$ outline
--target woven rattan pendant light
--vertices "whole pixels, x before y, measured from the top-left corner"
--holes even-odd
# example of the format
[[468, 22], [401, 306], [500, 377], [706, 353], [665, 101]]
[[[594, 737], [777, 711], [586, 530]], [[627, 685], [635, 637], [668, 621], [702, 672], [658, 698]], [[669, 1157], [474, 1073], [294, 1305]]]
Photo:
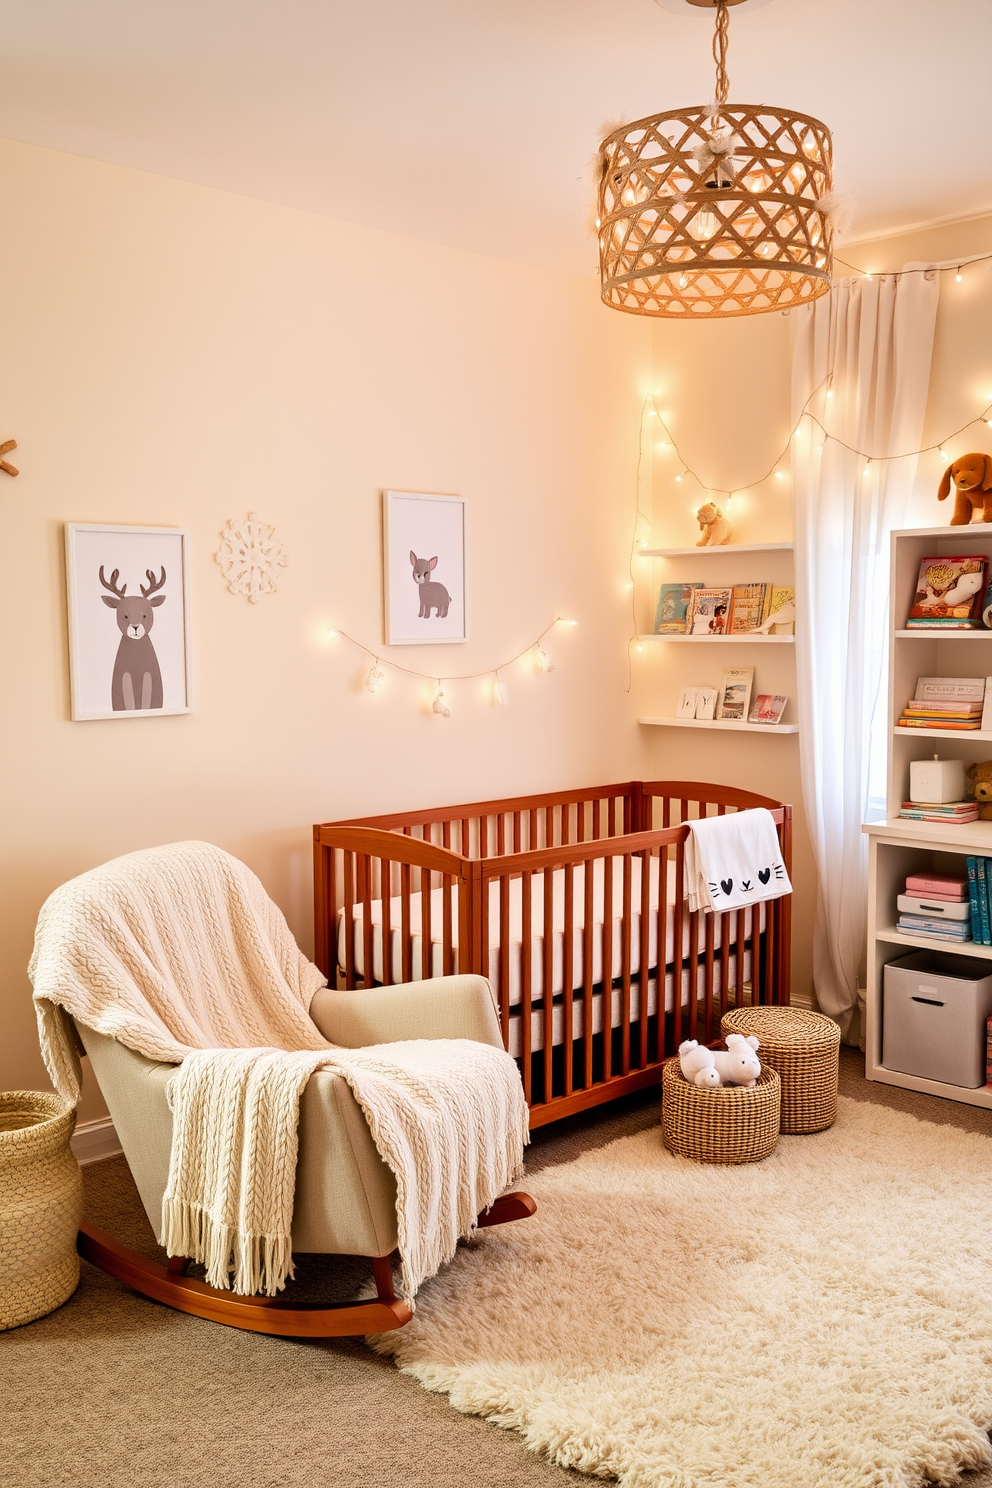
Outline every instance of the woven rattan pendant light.
[[728, 0], [686, 0], [717, 12], [713, 52], [717, 70], [715, 103], [671, 111], [635, 121], [609, 133], [600, 146], [598, 222], [603, 301], [611, 307], [631, 313], [684, 319], [727, 317], [767, 312], [810, 302], [829, 288], [831, 267], [832, 145], [829, 129], [815, 118], [765, 105], [727, 104]]

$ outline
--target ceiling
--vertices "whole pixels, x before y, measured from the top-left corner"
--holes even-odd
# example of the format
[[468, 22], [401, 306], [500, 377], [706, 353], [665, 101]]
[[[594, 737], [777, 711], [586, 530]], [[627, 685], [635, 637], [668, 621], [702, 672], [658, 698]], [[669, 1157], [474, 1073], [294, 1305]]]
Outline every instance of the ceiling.
[[[92, 0], [0, 0], [0, 135], [471, 249], [576, 272], [593, 271], [589, 169], [603, 123], [709, 100], [713, 94], [712, 11], [686, 8], [683, 15], [650, 0]], [[778, 104], [822, 118], [834, 131], [837, 188], [857, 199], [856, 236], [992, 208], [992, 0], [768, 0], [730, 10], [730, 102]]]

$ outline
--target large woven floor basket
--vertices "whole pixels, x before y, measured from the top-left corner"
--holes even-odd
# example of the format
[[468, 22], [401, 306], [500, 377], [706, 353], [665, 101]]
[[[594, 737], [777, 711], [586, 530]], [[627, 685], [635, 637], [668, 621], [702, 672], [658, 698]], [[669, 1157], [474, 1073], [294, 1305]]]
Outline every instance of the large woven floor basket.
[[685, 1080], [676, 1057], [664, 1066], [662, 1085], [662, 1133], [665, 1146], [677, 1155], [704, 1162], [723, 1164], [741, 1164], [760, 1160], [772, 1153], [779, 1135], [780, 1079], [773, 1069], [764, 1069], [753, 1088], [733, 1086], [716, 1089], [700, 1088]]
[[79, 1282], [79, 1259], [75, 1248], [82, 1203], [81, 1171], [69, 1145], [75, 1123], [75, 1110], [58, 1096], [41, 1092], [0, 1092], [0, 1331], [16, 1327], [53, 1311], [71, 1296]]
[[726, 1013], [721, 1020], [721, 1031], [725, 1039], [729, 1032], [756, 1036], [759, 1040], [758, 1054], [762, 1064], [777, 1070], [782, 1082], [781, 1132], [791, 1134], [807, 1134], [823, 1130], [832, 1124], [837, 1115], [840, 1033], [838, 1025], [822, 1014], [795, 1007], [739, 1007]]

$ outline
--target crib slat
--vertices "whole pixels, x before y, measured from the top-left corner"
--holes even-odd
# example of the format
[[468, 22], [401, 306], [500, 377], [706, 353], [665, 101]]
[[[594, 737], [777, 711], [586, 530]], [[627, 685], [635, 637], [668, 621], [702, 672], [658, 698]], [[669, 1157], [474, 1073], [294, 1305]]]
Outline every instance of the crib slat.
[[411, 866], [404, 863], [401, 867], [401, 974], [403, 983], [413, 980], [412, 971], [411, 907], [410, 903], [411, 887]]
[[542, 1095], [544, 1102], [553, 1098], [553, 1082], [554, 978], [553, 974], [554, 942], [553, 912], [554, 908], [554, 869], [549, 866], [543, 872], [543, 982], [542, 993], [544, 1006], [543, 1013], [544, 1036], [543, 1059], [544, 1085]]
[[601, 802], [597, 797], [592, 804], [592, 839], [598, 841], [601, 836]]
[[356, 929], [354, 911], [354, 879], [355, 869], [354, 854], [347, 851], [344, 854], [344, 924], [346, 928], [345, 967], [345, 983], [347, 989], [352, 990], [356, 987], [355, 962], [355, 939]]
[[421, 922], [421, 945], [420, 974], [422, 980], [432, 976], [431, 912], [432, 908], [431, 889], [431, 873], [421, 867], [420, 872]]
[[630, 1014], [631, 992], [631, 941], [632, 859], [630, 854], [624, 854], [623, 859], [623, 869], [621, 935], [622, 1002], [621, 1013], [622, 1043], [622, 1072], [627, 1075], [630, 1070]]
[[698, 1038], [698, 1012], [699, 994], [698, 983], [700, 911], [688, 911], [689, 941], [689, 991], [688, 996], [689, 1024], [688, 1035], [689, 1039]]
[[364, 855], [361, 859], [361, 867], [360, 880], [362, 889], [363, 951], [363, 971], [362, 975], [363, 985], [367, 988], [374, 984], [374, 942], [371, 910], [372, 896], [371, 892], [372, 858]]
[[612, 1028], [613, 976], [613, 918], [614, 858], [605, 858], [603, 862], [604, 868], [603, 919], [601, 928], [603, 969], [602, 974], [603, 1000], [603, 1050], [604, 1080], [608, 1081], [612, 1075]]
[[714, 952], [715, 932], [714, 921], [716, 917], [712, 912], [705, 915], [704, 1000], [704, 1040], [707, 1044], [713, 1041], [714, 981], [714, 967], [715, 963]]
[[521, 949], [521, 994], [523, 1077], [525, 1098], [530, 1105], [532, 1096], [532, 873], [526, 869], [521, 875], [522, 942]]
[[612, 836], [616, 836], [616, 798], [611, 796], [608, 801], [608, 820], [607, 835]]
[[573, 1034], [574, 978], [574, 865], [566, 860], [564, 868], [563, 978], [564, 1044], [564, 1094], [571, 1094], [573, 1089]]
[[539, 845], [538, 834], [537, 830], [538, 826], [538, 812], [536, 808], [531, 808], [528, 814], [528, 850], [533, 851], [537, 849]]
[[393, 985], [392, 966], [392, 939], [390, 865], [388, 860], [379, 858], [379, 894], [381, 906], [381, 954], [382, 966], [381, 985], [386, 986]]
[[[338, 925], [338, 910], [343, 907], [338, 905], [338, 850], [333, 848], [323, 852], [329, 897], [328, 918], [325, 932], [327, 944], [327, 964], [326, 971], [330, 986], [336, 988], [338, 979], [339, 958]], [[346, 912], [342, 923], [347, 927]]]
[[683, 950], [685, 913], [685, 906], [683, 885], [684, 877], [684, 840], [680, 839], [676, 846], [675, 879], [673, 906], [673, 928], [674, 944], [672, 949], [673, 979], [673, 1036], [674, 1052], [683, 1040], [682, 985], [684, 962]]
[[499, 997], [501, 1022], [507, 1037], [509, 1030], [510, 1006], [510, 896], [511, 878], [505, 874], [498, 879], [499, 889]]
[[[650, 890], [652, 854], [646, 850], [640, 855], [641, 867], [641, 888], [639, 929], [640, 935], [638, 985], [639, 989], [639, 1068], [645, 1068], [648, 1062], [648, 1020], [650, 965]], [[659, 937], [656, 976], [659, 983], [659, 994], [663, 998], [664, 987], [665, 963], [662, 943]], [[661, 1017], [663, 1025], [663, 1004]]]
[[594, 859], [587, 859], [583, 864], [584, 898], [583, 950], [583, 989], [584, 1088], [588, 1090], [593, 1086], [593, 873]]
[[454, 877], [448, 874], [442, 874], [442, 934], [443, 940], [442, 973], [445, 977], [455, 973], [453, 939], [453, 911]]
[[760, 994], [762, 967], [760, 925], [760, 906], [756, 905], [751, 910], [751, 1005], [757, 1005], [760, 1001]]

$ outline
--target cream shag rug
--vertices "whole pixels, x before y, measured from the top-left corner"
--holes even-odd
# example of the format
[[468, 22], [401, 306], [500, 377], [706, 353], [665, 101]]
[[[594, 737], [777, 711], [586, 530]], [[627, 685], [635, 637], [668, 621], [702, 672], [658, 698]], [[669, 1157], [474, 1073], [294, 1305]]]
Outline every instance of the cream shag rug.
[[479, 1233], [418, 1296], [416, 1316], [406, 1328], [373, 1341], [429, 1390], [447, 1393], [453, 1407], [519, 1431], [529, 1447], [560, 1464], [639, 1488], [896, 1488], [956, 1483], [962, 1470], [992, 1463], [986, 1432], [992, 1421], [992, 1140], [878, 1106], [843, 1099], [835, 1127], [815, 1136], [782, 1137], [769, 1160], [744, 1167], [720, 1168], [673, 1157], [662, 1147], [659, 1128], [625, 1138], [527, 1180], [540, 1208], [534, 1219]]

